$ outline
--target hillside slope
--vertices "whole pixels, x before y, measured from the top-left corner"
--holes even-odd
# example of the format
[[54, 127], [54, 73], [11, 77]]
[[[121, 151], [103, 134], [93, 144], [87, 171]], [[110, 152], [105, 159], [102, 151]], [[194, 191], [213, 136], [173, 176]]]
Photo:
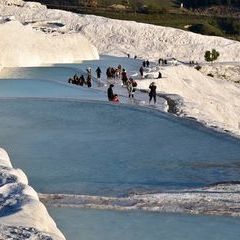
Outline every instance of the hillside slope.
[[14, 15], [16, 19], [25, 24], [28, 24], [41, 31], [52, 31], [56, 34], [75, 33], [80, 33], [86, 37], [92, 44], [96, 46], [100, 54], [104, 54], [125, 55], [129, 53], [143, 58], [156, 59], [160, 57], [174, 57], [181, 60], [188, 60], [203, 61], [205, 51], [212, 48], [216, 48], [220, 53], [220, 57], [219, 61], [239, 61], [240, 57], [240, 42], [230, 40], [218, 37], [200, 35], [177, 29], [127, 21], [116, 20], [89, 15], [81, 15], [59, 10], [54, 10], [48, 9], [44, 6], [37, 3], [22, 3], [21, 7], [13, 5], [9, 6], [4, 5], [0, 5], [0, 15]]

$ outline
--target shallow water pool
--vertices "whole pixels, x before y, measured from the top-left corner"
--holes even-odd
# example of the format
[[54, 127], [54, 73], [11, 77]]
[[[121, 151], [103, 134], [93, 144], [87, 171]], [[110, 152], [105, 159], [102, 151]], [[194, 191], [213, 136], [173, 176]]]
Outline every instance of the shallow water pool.
[[104, 195], [121, 195], [136, 191], [147, 192], [171, 189], [197, 187], [220, 181], [239, 180], [240, 160], [240, 145], [239, 140], [203, 128], [196, 124], [183, 121], [158, 112], [146, 109], [98, 102], [41, 100], [25, 99], [0, 100], [0, 141], [2, 146], [7, 149], [15, 167], [20, 167], [26, 172], [31, 184], [37, 191], [51, 193], [56, 192]]
[[81, 72], [77, 70], [74, 66], [69, 65], [68, 67], [60, 66], [62, 67], [53, 66], [33, 67], [25, 67], [7, 68], [3, 68], [0, 73], [0, 79], [29, 79], [34, 80], [39, 79], [52, 80], [61, 82], [65, 82], [76, 73], [80, 74]]
[[38, 98], [68, 98], [86, 100], [106, 100], [107, 98], [105, 91], [98, 91], [95, 89], [90, 89], [86, 87], [82, 87], [70, 84], [62, 83], [48, 80], [26, 79], [10, 79], [8, 80], [0, 80], [0, 98], [31, 98], [29, 97]]
[[[94, 70], [100, 63], [103, 71], [114, 61], [112, 57], [104, 57], [97, 61], [86, 62], [80, 65], [76, 64], [48, 67], [5, 69], [0, 72], [0, 98], [12, 97], [16, 99], [0, 99], [0, 143], [9, 153], [15, 167], [22, 168], [29, 178], [29, 183], [38, 191], [46, 193], [69, 193], [103, 195], [124, 195], [130, 192], [151, 192], [204, 186], [213, 182], [239, 180], [240, 162], [240, 141], [229, 136], [208, 130], [193, 122], [188, 122], [148, 109], [109, 104], [97, 101], [93, 102], [87, 100], [106, 100], [106, 94], [92, 89], [82, 88], [65, 84], [68, 78], [76, 73], [83, 73], [90, 63]], [[239, 218], [196, 216], [172, 214], [164, 214], [136, 211], [126, 212], [104, 211], [85, 209], [49, 208], [49, 212], [69, 240], [83, 239], [88, 240], [106, 240], [110, 239], [147, 240], [155, 239], [172, 240], [200, 240], [204, 239], [217, 240], [238, 240], [240, 236], [239, 225]], [[119, 58], [117, 59], [123, 66], [127, 63], [130, 72], [138, 68], [139, 62]], [[68, 100], [63, 98], [72, 98]]]
[[67, 239], [72, 240], [80, 239], [87, 240], [120, 240], [124, 239], [131, 240], [153, 240], [157, 239], [170, 240], [202, 240], [206, 239], [213, 240], [238, 240], [240, 237], [240, 232], [239, 228], [240, 220], [239, 218], [204, 216], [196, 216], [172, 214], [162, 214], [138, 211], [124, 212], [85, 209], [57, 208], [50, 208], [49, 211], [54, 218], [58, 226], [64, 233]]

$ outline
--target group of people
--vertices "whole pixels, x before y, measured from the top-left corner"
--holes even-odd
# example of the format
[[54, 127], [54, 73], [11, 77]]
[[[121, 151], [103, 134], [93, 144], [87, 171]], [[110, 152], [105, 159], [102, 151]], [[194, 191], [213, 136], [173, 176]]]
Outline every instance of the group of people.
[[122, 72], [122, 66], [120, 65], [118, 65], [116, 69], [116, 67], [108, 67], [106, 71], [106, 75], [108, 79], [115, 78], [113, 79], [117, 78], [120, 78], [120, 76]]
[[189, 61], [189, 65], [191, 66], [192, 65], [198, 65], [198, 62], [194, 61]]
[[[153, 98], [154, 104], [156, 104], [157, 88], [157, 87], [155, 83], [156, 82], [152, 82], [149, 86], [149, 105], [151, 102]], [[119, 98], [117, 94], [114, 94], [113, 89], [114, 85], [112, 84], [111, 83], [107, 91], [108, 99], [110, 101], [115, 102], [119, 102]], [[136, 86], [138, 85], [134, 85], [134, 81], [135, 82], [133, 79], [129, 79], [128, 82], [127, 88], [128, 90], [129, 98], [133, 98], [134, 96], [135, 90], [136, 92]]]
[[[126, 70], [120, 65], [119, 64], [117, 68], [109, 67], [107, 68], [106, 72], [107, 78], [120, 78], [121, 75], [122, 84], [126, 86], [128, 93], [128, 97], [130, 98], [134, 98], [134, 95], [137, 87], [137, 83], [132, 77], [128, 78]], [[83, 74], [79, 77], [76, 73], [73, 77], [68, 79], [68, 83], [69, 83], [81, 86], [87, 85], [88, 88], [92, 87], [92, 70], [90, 67], [86, 69], [87, 75], [85, 80], [85, 78]], [[112, 84], [111, 83], [107, 91], [108, 99], [109, 101], [118, 102], [119, 102], [119, 98], [117, 94], [114, 94], [113, 89], [114, 85]], [[153, 98], [155, 105], [156, 101], [156, 83], [152, 82], [149, 87], [150, 91], [149, 92], [149, 105], [151, 102]], [[149, 67], [149, 62], [148, 60], [143, 62], [142, 66], [140, 68], [140, 74], [143, 78], [144, 67]], [[102, 71], [101, 70], [99, 66], [96, 70], [96, 74], [98, 80], [99, 78], [100, 80]], [[162, 77], [160, 71], [159, 74], [158, 78]]]
[[[88, 88], [92, 87], [92, 71], [91, 67], [88, 67], [86, 70], [87, 73], [86, 80], [83, 74], [80, 76], [79, 76], [76, 74], [71, 78], [68, 79], [68, 83], [69, 83], [81, 86], [87, 85]], [[101, 76], [101, 72], [102, 72], [99, 66], [96, 70], [96, 75], [98, 80], [100, 81]]]
[[[121, 72], [121, 79], [124, 87], [125, 86], [126, 86], [128, 93], [128, 97], [130, 98], [134, 98], [134, 95], [136, 91], [137, 86], [137, 82], [132, 78], [128, 78], [126, 70], [119, 65], [117, 69], [119, 69]], [[156, 91], [157, 87], [154, 81], [149, 86], [149, 105], [153, 99], [154, 103], [155, 105], [156, 103], [156, 98], [157, 94]], [[118, 95], [113, 93], [113, 89], [114, 85], [112, 84], [111, 83], [107, 91], [109, 101], [118, 102], [119, 102], [119, 100]], [[144, 60], [139, 70], [141, 78], [144, 74], [144, 69], [145, 67], [149, 67], [150, 64], [148, 60]], [[109, 77], [113, 76], [109, 73], [111, 73], [111, 69], [110, 66], [107, 70], [107, 76]], [[162, 78], [162, 74], [159, 70], [158, 77], [156, 78]], [[112, 69], [113, 73], [114, 73], [114, 68]]]
[[167, 59], [165, 59], [159, 58], [158, 60], [158, 64], [161, 65], [167, 65], [168, 63]]
[[76, 73], [73, 77], [68, 79], [68, 83], [69, 83], [81, 86], [87, 85], [87, 87], [91, 87], [92, 86], [91, 77], [89, 77], [89, 74], [85, 80], [84, 74], [83, 76], [82, 74], [79, 78]]
[[[136, 59], [137, 59], [137, 56], [135, 54], [133, 58]], [[127, 57], [130, 58], [130, 54], [128, 52]]]
[[[144, 68], [146, 65], [145, 60], [139, 70], [139, 72], [142, 79], [144, 75]], [[158, 75], [157, 79], [158, 79], [162, 78], [162, 74], [159, 70]], [[147, 65], [149, 66], [149, 62]]]
[[144, 61], [146, 60], [144, 60], [142, 64], [143, 67], [147, 67], [147, 69], [150, 65], [150, 64], [149, 60]]

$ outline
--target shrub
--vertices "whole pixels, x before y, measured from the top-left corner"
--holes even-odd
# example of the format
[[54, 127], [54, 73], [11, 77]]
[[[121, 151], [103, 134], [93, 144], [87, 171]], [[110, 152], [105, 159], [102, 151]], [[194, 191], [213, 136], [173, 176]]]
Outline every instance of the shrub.
[[195, 24], [190, 27], [189, 26], [189, 30], [195, 33], [199, 33], [205, 35], [219, 36], [223, 36], [223, 34], [217, 27], [212, 25], [208, 23], [203, 23], [205, 24]]
[[207, 62], [212, 62], [216, 60], [218, 60], [216, 59], [220, 56], [219, 52], [214, 49], [211, 50], [213, 51], [206, 51], [204, 57]]

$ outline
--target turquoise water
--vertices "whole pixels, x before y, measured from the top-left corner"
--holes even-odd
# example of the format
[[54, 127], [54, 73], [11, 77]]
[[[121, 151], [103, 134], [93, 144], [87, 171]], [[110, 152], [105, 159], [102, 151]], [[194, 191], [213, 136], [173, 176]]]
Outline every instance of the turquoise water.
[[71, 68], [70, 66], [68, 67], [47, 66], [45, 67], [32, 67], [12, 68], [4, 68], [0, 73], [0, 78], [3, 79], [29, 79], [34, 80], [39, 79], [52, 80], [61, 82], [65, 82], [76, 73], [83, 73], [74, 67]]
[[[173, 189], [197, 187], [220, 181], [239, 180], [238, 176], [240, 165], [240, 144], [239, 140], [207, 130], [191, 122], [187, 123], [169, 116], [149, 110], [119, 105], [115, 106], [99, 102], [87, 102], [88, 99], [99, 100], [106, 100], [105, 92], [65, 84], [66, 79], [78, 71], [83, 71], [89, 64], [95, 68], [99, 65], [106, 67], [117, 58], [103, 57], [101, 60], [63, 66], [26, 68], [4, 69], [0, 75], [1, 79], [9, 79], [0, 81], [0, 97], [5, 98], [12, 97], [16, 99], [0, 100], [0, 139], [2, 144], [10, 153], [15, 164], [26, 171], [31, 183], [38, 191], [47, 192], [62, 192], [92, 194], [119, 195], [134, 191], [158, 191], [164, 189]], [[137, 61], [128, 62], [129, 68], [136, 69]], [[118, 57], [117, 61], [123, 64], [127, 59]], [[36, 97], [40, 100], [16, 98]], [[67, 98], [80, 99], [68, 101]], [[59, 97], [63, 100], [53, 100]], [[52, 98], [47, 100], [42, 98]]]
[[[12, 97], [16, 99], [0, 99], [0, 143], [9, 153], [15, 167], [22, 168], [29, 178], [29, 183], [38, 191], [48, 193], [70, 193], [104, 195], [124, 195], [130, 192], [146, 192], [197, 187], [220, 181], [226, 181], [239, 180], [240, 162], [240, 140], [204, 128], [193, 122], [187, 122], [153, 110], [119, 105], [113, 105], [97, 101], [93, 102], [87, 100], [106, 100], [105, 92], [63, 84], [69, 76], [76, 72], [77, 63], [71, 67], [52, 67], [11, 69], [11, 73], [6, 69], [0, 73], [0, 78], [9, 80], [0, 80], [0, 98]], [[172, 240], [200, 240], [204, 239], [217, 240], [232, 240], [239, 239], [240, 235], [238, 218], [162, 214], [137, 211], [126, 212], [104, 211], [85, 209], [50, 208], [49, 211], [68, 240], [82, 239], [87, 240], [106, 240], [110, 239], [147, 240], [155, 239]], [[106, 68], [111, 65], [107, 56], [100, 61], [96, 61], [83, 63], [81, 69], [85, 69], [89, 64], [97, 67], [100, 62]], [[135, 69], [137, 63], [133, 61], [129, 68]]]
[[86, 75], [86, 69], [91, 66], [92, 70], [92, 74], [96, 77], [96, 70], [99, 65], [102, 71], [102, 77], [106, 79], [106, 70], [109, 66], [116, 67], [120, 64], [127, 70], [128, 74], [132, 74], [136, 72], [142, 64], [142, 60], [137, 60], [120, 57], [104, 56], [100, 56], [102, 57], [98, 60], [83, 61], [82, 63], [68, 64], [57, 64], [53, 66], [32, 67], [12, 68], [4, 68], [0, 73], [0, 78], [5, 79], [45, 79], [63, 82], [66, 82], [71, 75], [72, 77], [75, 73], [79, 74], [77, 75], [82, 74]]
[[10, 80], [0, 80], [0, 98], [17, 97], [24, 97], [47, 98], [70, 98], [79, 99], [86, 100], [84, 99], [99, 100], [106, 100], [107, 98], [105, 91], [98, 91], [94, 89], [89, 89], [86, 87], [82, 87], [70, 84], [57, 82], [48, 80], [26, 79], [12, 79]]
[[68, 240], [74, 240], [78, 239], [87, 240], [120, 240], [124, 239], [131, 240], [157, 240], [155, 239], [169, 240], [239, 240], [240, 236], [240, 232], [239, 228], [240, 224], [240, 219], [238, 218], [203, 216], [196, 216], [172, 214], [164, 214], [140, 212], [140, 211], [123, 212], [96, 210], [63, 208], [50, 208], [49, 211], [54, 218], [58, 226], [65, 234]]
[[31, 184], [37, 191], [50, 193], [57, 192], [105, 195], [122, 195], [134, 191], [158, 191], [164, 189], [175, 189], [204, 186], [211, 183], [222, 181], [239, 180], [240, 160], [240, 145], [239, 140], [201, 128], [196, 124], [187, 123], [164, 114], [146, 109], [96, 102], [40, 100], [26, 99], [0, 100], [0, 141], [2, 146], [7, 149], [15, 166], [24, 169], [28, 176]]

